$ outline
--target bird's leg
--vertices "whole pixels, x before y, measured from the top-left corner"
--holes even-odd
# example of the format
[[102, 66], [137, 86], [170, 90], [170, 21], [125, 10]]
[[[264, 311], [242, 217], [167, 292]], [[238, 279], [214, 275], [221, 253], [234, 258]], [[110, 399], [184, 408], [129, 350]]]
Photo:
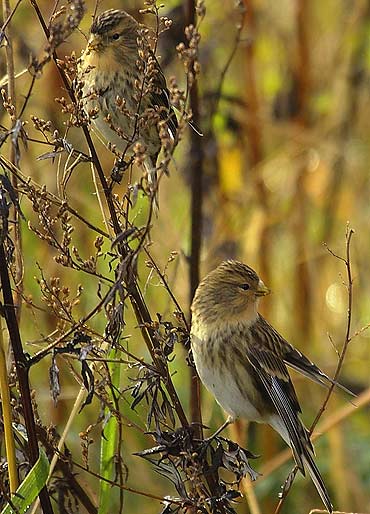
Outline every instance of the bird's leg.
[[214, 434], [207, 438], [202, 441], [202, 449], [201, 453], [205, 452], [212, 442], [227, 426], [231, 424], [236, 420], [233, 416], [229, 415], [227, 419], [214, 433]]
[[226, 427], [233, 423], [234, 423], [235, 419], [233, 416], [229, 415], [227, 419], [216, 431], [211, 437], [206, 439], [206, 441], [211, 441], [217, 437]]

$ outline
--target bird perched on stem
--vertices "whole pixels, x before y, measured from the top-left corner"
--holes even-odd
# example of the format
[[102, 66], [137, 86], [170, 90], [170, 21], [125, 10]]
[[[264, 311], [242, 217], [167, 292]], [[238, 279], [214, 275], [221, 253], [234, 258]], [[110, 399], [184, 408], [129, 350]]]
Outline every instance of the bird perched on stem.
[[174, 139], [178, 125], [176, 117], [171, 105], [164, 75], [146, 37], [146, 30], [131, 16], [123, 10], [109, 9], [98, 16], [93, 22], [87, 46], [80, 59], [77, 82], [81, 91], [82, 101], [85, 110], [93, 120], [97, 128], [106, 140], [115, 146], [124, 159], [126, 153], [135, 155], [136, 160], [144, 166], [150, 188], [155, 197], [157, 190], [157, 175], [156, 168], [157, 158], [165, 137]]
[[191, 347], [197, 371], [202, 382], [229, 416], [225, 425], [240, 417], [253, 421], [269, 424], [278, 432], [291, 448], [297, 466], [304, 476], [307, 469], [327, 510], [331, 513], [333, 508], [329, 495], [319, 471], [314, 461], [314, 450], [307, 430], [299, 418], [301, 410], [287, 367], [288, 365], [319, 384], [328, 386], [334, 382], [305, 356], [286, 341], [258, 312], [259, 299], [270, 292], [253, 269], [240, 262], [230, 260], [224, 262], [206, 276], [197, 288], [192, 305]]

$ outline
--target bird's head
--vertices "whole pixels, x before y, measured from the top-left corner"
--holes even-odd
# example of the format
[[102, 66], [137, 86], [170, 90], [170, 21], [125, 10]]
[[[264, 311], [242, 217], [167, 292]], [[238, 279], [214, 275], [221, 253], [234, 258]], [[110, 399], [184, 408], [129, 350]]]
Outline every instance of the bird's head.
[[105, 54], [110, 51], [120, 56], [129, 53], [137, 52], [137, 42], [139, 25], [135, 19], [123, 10], [110, 9], [100, 14], [94, 21], [91, 27], [87, 48], [87, 52], [95, 52], [99, 54]]
[[256, 318], [258, 304], [260, 297], [269, 294], [270, 290], [265, 285], [252, 268], [238, 261], [229, 260], [222, 263], [205, 277], [199, 285], [194, 297], [192, 308], [193, 316], [199, 316], [205, 323], [240, 321], [251, 322]]

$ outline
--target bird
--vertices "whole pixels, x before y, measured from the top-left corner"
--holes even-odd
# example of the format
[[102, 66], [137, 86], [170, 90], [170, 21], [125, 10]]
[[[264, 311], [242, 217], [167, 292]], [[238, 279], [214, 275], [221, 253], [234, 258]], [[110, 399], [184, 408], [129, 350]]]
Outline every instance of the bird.
[[109, 9], [98, 15], [92, 24], [87, 45], [78, 62], [77, 83], [81, 93], [83, 107], [104, 139], [114, 145], [124, 158], [126, 154], [130, 155], [134, 152], [140, 157], [146, 171], [148, 183], [153, 196], [157, 199], [157, 175], [156, 166], [159, 153], [161, 149], [160, 122], [164, 123], [169, 139], [174, 140], [178, 125], [176, 115], [171, 105], [169, 91], [159, 63], [150, 46], [141, 25], [129, 14], [123, 10]]
[[314, 450], [309, 433], [300, 419], [301, 409], [287, 366], [292, 368], [321, 385], [329, 386], [333, 383], [347, 389], [332, 380], [302, 353], [281, 336], [258, 311], [259, 300], [271, 292], [252, 268], [240, 261], [228, 260], [223, 262], [200, 282], [192, 300], [191, 349], [196, 369], [202, 382], [229, 416], [221, 429], [238, 418], [267, 424], [277, 431], [291, 448], [296, 465], [302, 474], [307, 470], [328, 512], [332, 514], [333, 506], [321, 474], [314, 461]]

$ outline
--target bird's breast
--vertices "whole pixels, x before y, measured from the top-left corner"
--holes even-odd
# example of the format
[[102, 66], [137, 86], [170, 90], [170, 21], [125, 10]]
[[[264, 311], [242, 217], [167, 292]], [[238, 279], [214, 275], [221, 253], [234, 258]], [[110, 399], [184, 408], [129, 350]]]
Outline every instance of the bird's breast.
[[[83, 84], [82, 92], [84, 108], [89, 114], [94, 113], [92, 117], [95, 125], [104, 138], [116, 146], [118, 150], [122, 152], [127, 150], [128, 143], [140, 141], [146, 146], [149, 155], [158, 153], [161, 146], [156, 126], [149, 126], [142, 129], [136, 120], [148, 106], [148, 98], [144, 96], [138, 101], [140, 94], [135, 85], [136, 75], [126, 73], [123, 66], [118, 67], [114, 59], [103, 59], [93, 53], [82, 59], [83, 65], [80, 69], [79, 76]], [[125, 101], [122, 110], [117, 106], [117, 97]], [[106, 61], [111, 62], [111, 66], [108, 66]]]
[[249, 362], [243, 349], [244, 342], [239, 329], [234, 330], [230, 328], [225, 332], [218, 330], [210, 330], [200, 324], [200, 327], [196, 322], [192, 324], [191, 344], [193, 356], [197, 371], [203, 384], [214, 396], [223, 409], [232, 416], [260, 422], [264, 421], [263, 416], [263, 397], [256, 386], [256, 379], [255, 372]]

